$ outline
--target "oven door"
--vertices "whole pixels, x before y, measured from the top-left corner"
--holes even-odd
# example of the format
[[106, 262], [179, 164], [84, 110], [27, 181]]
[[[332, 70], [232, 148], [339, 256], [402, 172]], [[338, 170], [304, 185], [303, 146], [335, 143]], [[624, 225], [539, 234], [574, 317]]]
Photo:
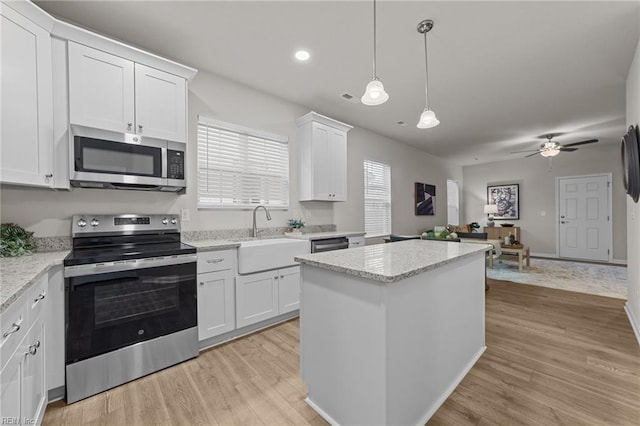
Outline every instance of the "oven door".
[[[93, 267], [102, 273], [78, 275], [77, 270], [65, 279], [66, 337], [66, 363], [68, 364], [118, 349], [127, 346], [189, 328], [197, 325], [196, 263], [194, 254], [188, 263], [182, 263], [151, 267], [142, 267], [146, 260], [153, 264], [157, 259], [142, 259], [124, 262], [120, 265], [113, 264], [83, 265], [83, 267]], [[180, 262], [181, 259], [170, 258], [170, 262]], [[110, 268], [116, 270], [106, 271]]]

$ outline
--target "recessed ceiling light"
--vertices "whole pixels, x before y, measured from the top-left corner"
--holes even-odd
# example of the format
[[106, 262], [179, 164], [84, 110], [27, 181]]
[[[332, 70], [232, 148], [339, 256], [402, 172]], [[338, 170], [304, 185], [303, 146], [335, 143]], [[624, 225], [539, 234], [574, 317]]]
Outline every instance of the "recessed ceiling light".
[[296, 59], [303, 62], [309, 60], [310, 56], [310, 54], [308, 51], [304, 50], [297, 50], [294, 55]]

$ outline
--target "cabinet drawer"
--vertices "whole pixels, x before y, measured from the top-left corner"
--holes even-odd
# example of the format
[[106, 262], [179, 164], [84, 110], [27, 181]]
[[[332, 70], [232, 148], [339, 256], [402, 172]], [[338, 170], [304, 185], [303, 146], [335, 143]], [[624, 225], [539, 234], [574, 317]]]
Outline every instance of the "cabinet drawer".
[[197, 258], [197, 270], [198, 274], [203, 273], [234, 269], [236, 254], [236, 250], [219, 250], [221, 251], [199, 252]]
[[28, 323], [27, 316], [28, 308], [25, 297], [27, 295], [23, 295], [15, 302], [2, 314], [0, 322], [1, 326], [0, 335], [0, 369], [9, 359], [9, 358], [25, 335], [28, 329]]
[[28, 307], [28, 315], [29, 329], [40, 316], [46, 301], [47, 293], [48, 275], [46, 274], [40, 278], [36, 284], [28, 291], [27, 296], [26, 304]]

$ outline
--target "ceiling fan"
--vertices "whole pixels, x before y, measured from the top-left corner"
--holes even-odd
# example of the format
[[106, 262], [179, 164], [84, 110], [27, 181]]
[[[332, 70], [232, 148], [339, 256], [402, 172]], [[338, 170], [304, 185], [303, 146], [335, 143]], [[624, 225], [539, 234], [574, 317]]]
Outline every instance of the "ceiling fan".
[[561, 145], [558, 142], [552, 141], [552, 138], [560, 134], [549, 134], [542, 137], [548, 140], [541, 144], [541, 148], [534, 150], [528, 150], [511, 152], [511, 154], [515, 153], [534, 152], [524, 157], [527, 158], [539, 154], [544, 157], [552, 157], [557, 155], [561, 152], [572, 152], [579, 149], [574, 146], [589, 144], [598, 142], [598, 139], [593, 139]]

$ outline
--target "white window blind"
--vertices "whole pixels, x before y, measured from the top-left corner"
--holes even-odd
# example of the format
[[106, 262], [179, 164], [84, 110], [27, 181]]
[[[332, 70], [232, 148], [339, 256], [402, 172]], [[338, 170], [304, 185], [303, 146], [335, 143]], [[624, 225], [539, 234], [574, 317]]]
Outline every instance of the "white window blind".
[[198, 208], [252, 208], [258, 205], [263, 205], [277, 209], [287, 209], [289, 205], [289, 155], [287, 138], [210, 119], [199, 117], [198, 124]]
[[389, 165], [382, 163], [369, 160], [364, 160], [364, 211], [365, 231], [368, 237], [376, 237], [389, 235], [391, 232], [391, 169]]

